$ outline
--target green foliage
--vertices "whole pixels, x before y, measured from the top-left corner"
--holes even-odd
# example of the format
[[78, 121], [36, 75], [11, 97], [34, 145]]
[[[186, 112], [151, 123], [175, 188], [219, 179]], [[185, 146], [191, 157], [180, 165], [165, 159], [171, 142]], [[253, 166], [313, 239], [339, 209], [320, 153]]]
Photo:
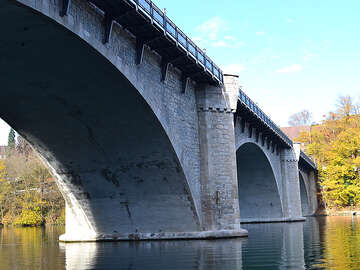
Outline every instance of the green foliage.
[[322, 124], [312, 127], [310, 134], [301, 133], [297, 140], [305, 145], [305, 151], [316, 160], [319, 170], [320, 183], [322, 190], [322, 194], [326, 207], [331, 208], [356, 207], [360, 207], [360, 115], [349, 113], [354, 110], [348, 105], [352, 102], [347, 98], [343, 108], [338, 108], [338, 113], [329, 113], [329, 117]]
[[15, 145], [12, 154], [7, 156], [6, 160], [0, 160], [0, 224], [9, 225], [37, 226], [45, 223], [58, 224], [65, 221], [61, 218], [64, 211], [64, 201], [56, 186], [54, 177], [50, 173], [48, 168], [44, 165], [25, 140], [20, 137], [18, 139], [18, 145]]
[[42, 225], [44, 220], [43, 221], [42, 215], [40, 209], [33, 210], [31, 209], [23, 209], [19, 217], [17, 217], [14, 223], [14, 225], [31, 226], [37, 226]]

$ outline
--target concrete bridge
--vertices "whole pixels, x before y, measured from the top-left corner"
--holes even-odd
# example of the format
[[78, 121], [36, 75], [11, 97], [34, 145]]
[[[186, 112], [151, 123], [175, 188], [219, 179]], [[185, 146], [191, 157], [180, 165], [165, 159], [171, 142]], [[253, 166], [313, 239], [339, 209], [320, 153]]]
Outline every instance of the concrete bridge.
[[248, 231], [241, 229], [240, 222], [291, 221], [304, 220], [303, 216], [313, 214], [317, 208], [316, 191], [316, 168], [314, 164], [239, 88], [237, 76], [226, 74], [149, 0], [89, 0], [0, 0], [0, 24], [3, 30], [0, 40], [1, 53], [0, 64], [1, 83], [0, 102], [0, 116], [29, 141], [52, 170], [66, 202], [66, 232], [60, 240], [73, 241], [164, 239], [195, 239], [246, 236]]

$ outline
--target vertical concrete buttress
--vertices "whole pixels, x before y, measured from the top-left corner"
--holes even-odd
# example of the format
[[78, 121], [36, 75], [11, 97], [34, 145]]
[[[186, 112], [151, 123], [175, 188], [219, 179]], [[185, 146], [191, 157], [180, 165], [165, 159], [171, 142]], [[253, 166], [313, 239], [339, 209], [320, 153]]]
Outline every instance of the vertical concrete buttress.
[[236, 109], [238, 90], [238, 76], [230, 75], [224, 75], [224, 87], [219, 87], [208, 85], [199, 85], [196, 94], [197, 105], [199, 124], [200, 150], [201, 205], [201, 221], [202, 229], [206, 231], [217, 231], [226, 230], [242, 232], [246, 231], [240, 229], [240, 216], [238, 198], [238, 191], [236, 158], [234, 124], [234, 113]]
[[299, 145], [294, 144], [293, 148], [287, 149], [283, 149], [281, 152], [281, 162], [282, 184], [282, 196], [283, 212], [285, 219], [293, 221], [300, 220], [304, 220], [302, 217], [301, 201], [300, 194], [299, 173], [298, 164], [299, 159], [300, 151]]

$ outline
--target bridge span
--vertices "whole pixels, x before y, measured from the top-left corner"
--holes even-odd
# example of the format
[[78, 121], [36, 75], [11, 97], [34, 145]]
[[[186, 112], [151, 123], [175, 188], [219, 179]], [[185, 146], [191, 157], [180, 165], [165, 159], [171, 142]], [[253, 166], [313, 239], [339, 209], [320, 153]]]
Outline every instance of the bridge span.
[[2, 53], [0, 60], [1, 87], [0, 98], [0, 116], [29, 141], [52, 170], [66, 202], [66, 232], [59, 240], [66, 241], [136, 240], [149, 239], [199, 239], [246, 236], [248, 231], [241, 229], [241, 222], [302, 221], [304, 216], [314, 214], [317, 208], [316, 189], [316, 166], [243, 92], [239, 91], [238, 76], [226, 74], [200, 49], [158, 8], [150, 0], [0, 0], [0, 24], [4, 26], [0, 41]]

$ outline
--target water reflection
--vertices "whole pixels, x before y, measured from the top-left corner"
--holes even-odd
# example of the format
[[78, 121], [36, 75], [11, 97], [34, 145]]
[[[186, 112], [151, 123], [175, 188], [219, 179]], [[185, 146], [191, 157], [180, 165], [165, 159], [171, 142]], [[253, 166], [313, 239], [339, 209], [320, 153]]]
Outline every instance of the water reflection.
[[59, 235], [63, 233], [63, 227], [4, 229], [0, 229], [0, 270], [25, 269], [64, 269], [68, 270], [103, 269], [203, 269], [338, 269], [360, 269], [360, 217], [328, 217], [326, 218], [310, 218], [304, 223], [247, 224], [243, 226], [249, 231], [249, 239], [234, 239], [210, 241], [171, 241], [129, 242], [83, 243], [62, 244], [57, 241]]
[[138, 242], [127, 242], [99, 243], [95, 244], [91, 243], [72, 243], [63, 245], [66, 251], [66, 270], [93, 269], [177, 269], [181, 270], [186, 269], [195, 269], [199, 270], [212, 269], [242, 269], [242, 244], [244, 240], [234, 239], [229, 240], [209, 241], [160, 241]]
[[0, 229], [0, 270], [11, 270], [16, 269], [21, 270], [25, 269], [28, 270], [51, 269], [57, 270], [60, 269], [64, 269], [65, 254], [59, 249], [57, 240], [59, 235], [65, 231], [63, 227], [52, 226], [54, 227], [38, 228], [6, 228]]
[[303, 233], [303, 227], [304, 223], [300, 222], [295, 223], [279, 223], [257, 224], [251, 224], [243, 226], [249, 231], [249, 238], [246, 245], [244, 245], [243, 254], [244, 269], [305, 269], [304, 256]]
[[352, 217], [334, 217], [328, 218], [321, 228], [323, 229], [320, 233], [320, 237], [326, 241], [322, 241], [323, 245], [323, 255], [320, 266], [326, 269], [360, 269], [360, 217]]

